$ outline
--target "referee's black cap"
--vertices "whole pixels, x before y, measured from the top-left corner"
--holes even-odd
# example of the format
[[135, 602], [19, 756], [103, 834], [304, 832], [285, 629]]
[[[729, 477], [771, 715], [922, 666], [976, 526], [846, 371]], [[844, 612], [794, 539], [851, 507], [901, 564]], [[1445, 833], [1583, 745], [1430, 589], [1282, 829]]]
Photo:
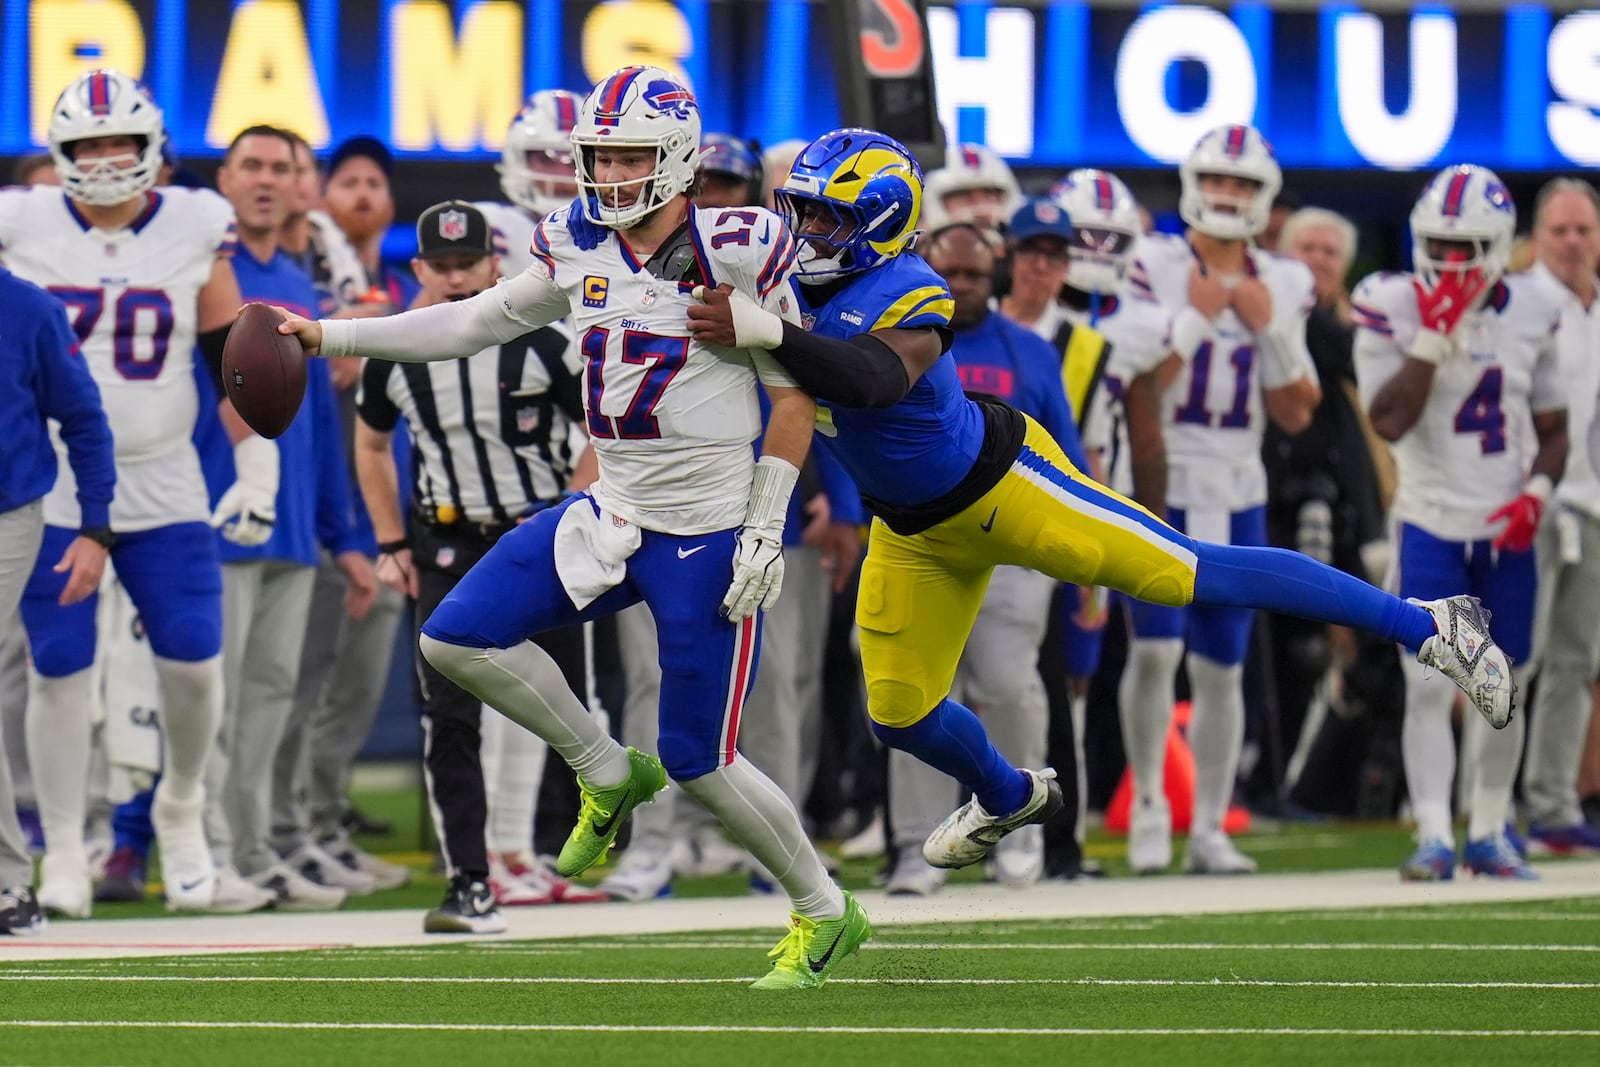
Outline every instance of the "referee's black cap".
[[449, 256], [482, 257], [494, 254], [492, 230], [484, 213], [472, 204], [458, 200], [452, 200], [431, 206], [423, 212], [417, 223], [418, 257], [424, 259]]

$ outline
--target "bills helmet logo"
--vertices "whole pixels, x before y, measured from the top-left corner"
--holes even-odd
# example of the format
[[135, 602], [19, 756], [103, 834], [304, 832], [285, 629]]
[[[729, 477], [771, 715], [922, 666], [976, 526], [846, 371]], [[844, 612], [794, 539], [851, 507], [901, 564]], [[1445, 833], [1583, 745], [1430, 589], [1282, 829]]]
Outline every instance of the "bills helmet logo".
[[657, 80], [648, 85], [643, 94], [643, 100], [653, 109], [679, 120], [687, 120], [690, 116], [691, 111], [698, 111], [697, 101], [690, 91], [673, 82], [665, 80]]
[[445, 240], [454, 241], [463, 239], [467, 234], [467, 218], [464, 212], [453, 210], [442, 212], [439, 217], [438, 226], [440, 237]]

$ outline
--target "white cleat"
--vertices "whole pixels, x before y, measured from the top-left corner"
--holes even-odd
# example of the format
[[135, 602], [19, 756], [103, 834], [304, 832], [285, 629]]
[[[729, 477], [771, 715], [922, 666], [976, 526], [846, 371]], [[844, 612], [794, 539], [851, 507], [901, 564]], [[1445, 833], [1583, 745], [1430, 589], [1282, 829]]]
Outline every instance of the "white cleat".
[[347, 868], [369, 876], [379, 891], [404, 887], [410, 882], [411, 870], [403, 865], [386, 861], [358, 847], [346, 836], [323, 838], [319, 843], [321, 850]]
[[287, 864], [280, 862], [265, 870], [246, 877], [249, 882], [274, 894], [273, 909], [281, 911], [312, 911], [337, 909], [345, 902], [347, 895], [343, 889], [320, 885], [307, 879]]
[[1191, 834], [1185, 856], [1185, 872], [1191, 874], [1236, 875], [1256, 873], [1257, 867], [1256, 862], [1238, 850], [1226, 833], [1218, 831]]
[[496, 904], [502, 907], [536, 906], [555, 903], [555, 894], [549, 885], [536, 886], [518, 877], [507, 866], [498, 855], [491, 853], [488, 883]]
[[151, 810], [151, 820], [159, 843], [163, 890], [169, 911], [206, 911], [210, 909], [216, 886], [216, 868], [205, 837], [202, 820], [204, 803], [203, 794], [197, 793], [191, 801], [177, 801], [163, 790], [164, 782], [157, 787]]
[[914, 844], [897, 850], [895, 864], [885, 887], [887, 894], [893, 896], [914, 896], [925, 897], [933, 895], [945, 885], [948, 875], [947, 870], [931, 866], [924, 857], [920, 846]]
[[211, 902], [206, 911], [213, 914], [243, 914], [266, 909], [275, 902], [275, 894], [244, 879], [230, 864], [217, 869], [215, 888]]
[[82, 919], [90, 918], [92, 910], [93, 894], [88, 861], [83, 851], [52, 850], [45, 853], [40, 865], [40, 886], [36, 896], [37, 906], [50, 916]]
[[345, 865], [315, 843], [308, 841], [283, 858], [283, 862], [308, 880], [319, 885], [344, 890], [349, 897], [370, 895], [377, 889], [376, 880], [370, 875]]
[[615, 899], [637, 902], [669, 896], [675, 871], [672, 850], [644, 846], [632, 846], [624, 852], [616, 867], [598, 884], [598, 889]]
[[1127, 852], [1129, 866], [1138, 875], [1166, 873], [1172, 862], [1173, 853], [1170, 808], [1163, 796], [1160, 800], [1135, 801], [1130, 812]]
[[1496, 729], [1504, 728], [1511, 720], [1516, 704], [1516, 688], [1509, 661], [1490, 635], [1488, 614], [1483, 611], [1477, 598], [1460, 595], [1430, 602], [1413, 599], [1407, 601], [1429, 610], [1435, 621], [1439, 633], [1427, 640], [1417, 654], [1417, 662], [1436, 668], [1459, 686], [1486, 720]]
[[1055, 780], [1055, 770], [1047, 768], [1041, 771], [1023, 770], [1033, 786], [1028, 800], [1015, 812], [1002, 817], [989, 814], [974, 797], [942, 821], [924, 842], [923, 853], [926, 861], [936, 867], [958, 869], [983, 860], [1003, 837], [1023, 826], [1044, 822], [1062, 809], [1064, 801], [1060, 785]]
[[887, 851], [887, 838], [882, 811], [877, 811], [869, 824], [852, 837], [842, 843], [839, 849], [840, 856], [845, 859], [855, 859], [872, 858], [884, 855]]
[[1025, 888], [1039, 882], [1043, 876], [1045, 863], [1043, 829], [1039, 826], [1025, 826], [998, 844], [986, 863], [986, 874], [989, 880], [1011, 888]]

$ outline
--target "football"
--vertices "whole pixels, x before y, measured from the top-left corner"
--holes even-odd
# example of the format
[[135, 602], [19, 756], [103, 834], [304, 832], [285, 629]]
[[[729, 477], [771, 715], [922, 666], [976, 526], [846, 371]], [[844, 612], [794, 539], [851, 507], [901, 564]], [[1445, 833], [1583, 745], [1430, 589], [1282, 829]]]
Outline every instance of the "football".
[[249, 303], [242, 308], [227, 337], [222, 358], [222, 378], [228, 397], [243, 420], [263, 438], [277, 438], [289, 427], [298, 412], [306, 387], [305, 355], [297, 337], [278, 333], [277, 326], [285, 320], [280, 310], [263, 303]]

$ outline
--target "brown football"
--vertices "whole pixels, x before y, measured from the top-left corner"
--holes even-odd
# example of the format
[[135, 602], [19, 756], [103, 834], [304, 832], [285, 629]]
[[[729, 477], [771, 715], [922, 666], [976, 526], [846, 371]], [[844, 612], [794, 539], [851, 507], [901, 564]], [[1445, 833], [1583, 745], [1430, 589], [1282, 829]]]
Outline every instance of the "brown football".
[[225, 343], [221, 369], [225, 389], [237, 412], [250, 427], [265, 438], [277, 438], [288, 428], [297, 414], [305, 392], [307, 375], [304, 351], [297, 337], [278, 333], [277, 326], [285, 320], [280, 310], [262, 303], [249, 303], [242, 308], [231, 328]]

